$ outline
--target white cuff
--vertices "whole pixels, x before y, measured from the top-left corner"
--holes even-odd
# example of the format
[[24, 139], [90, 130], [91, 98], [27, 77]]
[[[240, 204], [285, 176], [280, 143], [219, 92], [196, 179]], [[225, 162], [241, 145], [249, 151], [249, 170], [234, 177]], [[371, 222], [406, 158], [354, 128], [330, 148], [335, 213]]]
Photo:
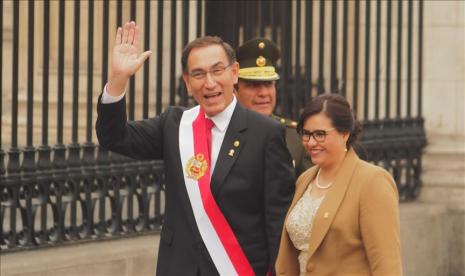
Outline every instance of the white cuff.
[[110, 95], [107, 91], [107, 84], [106, 84], [103, 90], [103, 91], [101, 99], [101, 103], [104, 104], [109, 104], [117, 102], [123, 99], [124, 95], [125, 97], [125, 92], [119, 96], [114, 96]]

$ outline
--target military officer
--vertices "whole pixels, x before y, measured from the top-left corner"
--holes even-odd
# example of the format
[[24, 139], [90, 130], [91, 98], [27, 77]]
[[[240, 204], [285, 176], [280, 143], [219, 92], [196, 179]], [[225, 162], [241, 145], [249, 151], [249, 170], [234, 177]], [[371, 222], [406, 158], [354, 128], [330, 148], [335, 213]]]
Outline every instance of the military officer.
[[296, 131], [297, 122], [272, 114], [276, 105], [276, 82], [279, 78], [275, 68], [276, 62], [280, 57], [280, 51], [275, 43], [265, 38], [256, 38], [246, 42], [236, 50], [237, 60], [240, 64], [239, 77], [236, 87], [236, 95], [239, 102], [246, 107], [266, 116], [270, 116], [282, 124], [286, 126], [286, 137], [287, 145], [292, 157], [297, 176], [310, 167], [311, 163], [310, 159], [306, 153], [299, 136]]

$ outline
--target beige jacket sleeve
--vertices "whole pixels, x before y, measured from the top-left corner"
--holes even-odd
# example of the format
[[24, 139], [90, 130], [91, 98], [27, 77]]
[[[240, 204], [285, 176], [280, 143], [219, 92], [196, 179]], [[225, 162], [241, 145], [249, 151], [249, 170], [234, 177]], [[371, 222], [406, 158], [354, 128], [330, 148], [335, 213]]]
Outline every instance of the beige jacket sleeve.
[[381, 169], [369, 180], [367, 180], [361, 188], [360, 203], [360, 229], [371, 271], [373, 275], [402, 275], [400, 241], [399, 208], [398, 194], [395, 183], [391, 176], [385, 171]]

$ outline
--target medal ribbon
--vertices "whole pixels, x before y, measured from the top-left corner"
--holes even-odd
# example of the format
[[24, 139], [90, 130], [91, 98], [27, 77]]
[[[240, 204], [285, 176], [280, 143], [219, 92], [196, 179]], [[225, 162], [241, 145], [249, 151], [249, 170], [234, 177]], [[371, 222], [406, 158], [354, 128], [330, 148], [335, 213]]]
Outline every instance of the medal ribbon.
[[[217, 204], [211, 192], [210, 185], [210, 173], [211, 159], [210, 155], [211, 129], [207, 127], [208, 122], [203, 108], [200, 108], [197, 118], [192, 123], [195, 157], [200, 153], [204, 155], [208, 165], [204, 175], [198, 179], [198, 183], [200, 191], [202, 202], [207, 215], [212, 224], [238, 275], [254, 275], [254, 272], [249, 262], [237, 240], [229, 224]], [[210, 252], [211, 255], [215, 252]]]

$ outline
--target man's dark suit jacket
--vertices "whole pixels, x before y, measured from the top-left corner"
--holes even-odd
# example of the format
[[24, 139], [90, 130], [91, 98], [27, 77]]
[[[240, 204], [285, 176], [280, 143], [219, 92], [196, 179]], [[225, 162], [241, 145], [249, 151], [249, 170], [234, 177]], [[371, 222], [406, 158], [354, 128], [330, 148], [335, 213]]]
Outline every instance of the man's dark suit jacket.
[[[211, 191], [217, 203], [235, 234], [256, 275], [264, 275], [273, 266], [276, 258], [283, 221], [293, 195], [295, 179], [290, 155], [286, 147], [284, 127], [271, 119], [246, 109], [237, 103], [223, 141], [211, 180]], [[219, 275], [203, 242], [196, 224], [185, 185], [179, 149], [178, 135], [180, 119], [185, 109], [180, 107], [171, 107], [159, 116], [141, 121], [133, 121], [127, 122], [125, 105], [125, 100], [110, 104], [101, 104], [99, 99], [96, 129], [99, 142], [106, 149], [137, 159], [163, 159], [165, 164], [166, 182], [166, 200], [164, 221], [160, 239], [157, 269], [157, 275]], [[236, 149], [233, 158], [228, 155], [229, 149]], [[240, 140], [240, 147], [234, 148], [233, 143]]]

